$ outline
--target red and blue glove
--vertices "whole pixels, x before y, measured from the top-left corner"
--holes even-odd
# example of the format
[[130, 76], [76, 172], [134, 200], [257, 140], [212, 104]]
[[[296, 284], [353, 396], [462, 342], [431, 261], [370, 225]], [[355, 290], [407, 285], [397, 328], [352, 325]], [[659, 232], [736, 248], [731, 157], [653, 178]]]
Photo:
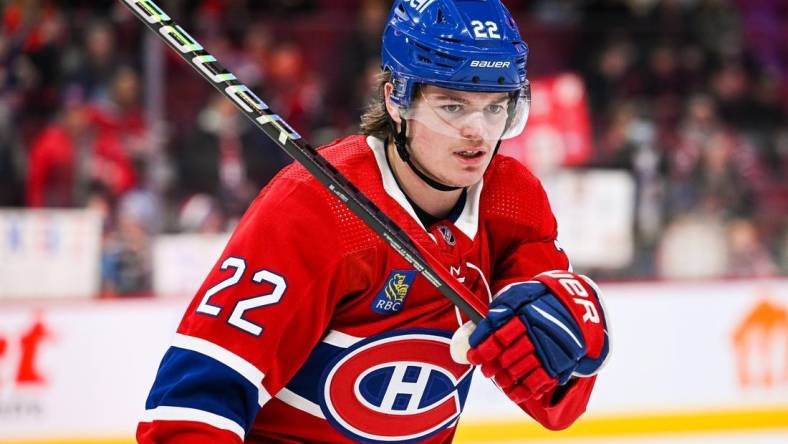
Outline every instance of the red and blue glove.
[[499, 292], [491, 304], [487, 317], [480, 322], [469, 338], [470, 349], [467, 356], [471, 363], [479, 366], [486, 377], [493, 379], [516, 404], [532, 398], [539, 398], [559, 385], [564, 385], [573, 377], [587, 377], [597, 373], [607, 358], [609, 350], [609, 341], [604, 309], [594, 283], [586, 277], [566, 271], [550, 271], [535, 276], [532, 281], [509, 285]]

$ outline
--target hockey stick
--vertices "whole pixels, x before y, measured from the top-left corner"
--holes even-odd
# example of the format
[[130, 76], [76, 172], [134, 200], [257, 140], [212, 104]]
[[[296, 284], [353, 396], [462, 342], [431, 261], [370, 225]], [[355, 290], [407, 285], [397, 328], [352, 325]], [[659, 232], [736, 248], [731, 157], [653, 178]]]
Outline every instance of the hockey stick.
[[231, 100], [260, 129], [306, 169], [418, 271], [472, 321], [478, 324], [487, 308], [466, 288], [457, 282], [427, 250], [418, 248], [402, 229], [398, 226], [311, 146], [278, 115], [271, 111], [269, 107], [246, 86], [227, 70], [194, 39], [178, 25], [151, 0], [123, 0], [127, 7], [152, 30], [161, 36], [168, 45], [177, 52], [196, 70], [218, 90]]

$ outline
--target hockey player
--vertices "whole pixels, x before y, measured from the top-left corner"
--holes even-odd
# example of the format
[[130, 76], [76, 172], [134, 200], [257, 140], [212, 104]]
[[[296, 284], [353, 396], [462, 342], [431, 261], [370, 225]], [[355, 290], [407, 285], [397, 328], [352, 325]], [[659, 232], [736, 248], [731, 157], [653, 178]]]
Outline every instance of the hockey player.
[[331, 163], [490, 308], [480, 325], [467, 324], [453, 305], [298, 164], [286, 168], [264, 188], [245, 214], [217, 263], [192, 301], [163, 359], [146, 404], [146, 415], [137, 428], [137, 439], [144, 443], [451, 442], [464, 403], [475, 364], [529, 415], [549, 429], [567, 428], [585, 409], [598, 371], [609, 351], [605, 316], [597, 288], [588, 278], [572, 273], [565, 253], [556, 242], [557, 225], [540, 182], [519, 163], [496, 152], [501, 140], [521, 133], [528, 114], [530, 93], [526, 72], [527, 49], [510, 14], [499, 1], [396, 0], [383, 33], [380, 96], [362, 118], [363, 135], [350, 136], [320, 149]]

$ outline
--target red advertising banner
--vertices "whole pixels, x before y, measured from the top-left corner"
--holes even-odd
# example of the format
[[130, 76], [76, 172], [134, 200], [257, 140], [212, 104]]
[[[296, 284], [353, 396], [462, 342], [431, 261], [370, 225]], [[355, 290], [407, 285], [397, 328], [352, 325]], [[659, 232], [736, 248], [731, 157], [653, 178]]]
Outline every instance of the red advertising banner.
[[531, 81], [532, 93], [532, 100], [529, 119], [523, 133], [518, 137], [504, 141], [499, 152], [518, 159], [536, 172], [549, 170], [559, 166], [569, 166], [582, 165], [591, 157], [593, 148], [593, 137], [587, 96], [584, 83], [578, 74], [566, 73], [548, 77], [536, 78]]

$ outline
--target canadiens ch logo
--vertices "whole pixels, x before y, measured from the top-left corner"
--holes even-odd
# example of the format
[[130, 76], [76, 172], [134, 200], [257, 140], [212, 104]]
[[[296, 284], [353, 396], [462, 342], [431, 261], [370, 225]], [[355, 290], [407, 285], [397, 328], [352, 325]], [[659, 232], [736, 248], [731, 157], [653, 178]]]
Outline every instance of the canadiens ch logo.
[[450, 333], [432, 330], [408, 330], [377, 336], [357, 343], [344, 352], [323, 374], [320, 404], [325, 417], [339, 430], [356, 441], [380, 444], [418, 442], [453, 425], [460, 414], [470, 385], [472, 367], [455, 363], [449, 353]]
[[390, 314], [397, 313], [401, 311], [406, 297], [410, 289], [415, 278], [416, 270], [393, 270], [390, 274], [384, 286], [378, 293], [372, 302], [372, 310], [381, 314]]

